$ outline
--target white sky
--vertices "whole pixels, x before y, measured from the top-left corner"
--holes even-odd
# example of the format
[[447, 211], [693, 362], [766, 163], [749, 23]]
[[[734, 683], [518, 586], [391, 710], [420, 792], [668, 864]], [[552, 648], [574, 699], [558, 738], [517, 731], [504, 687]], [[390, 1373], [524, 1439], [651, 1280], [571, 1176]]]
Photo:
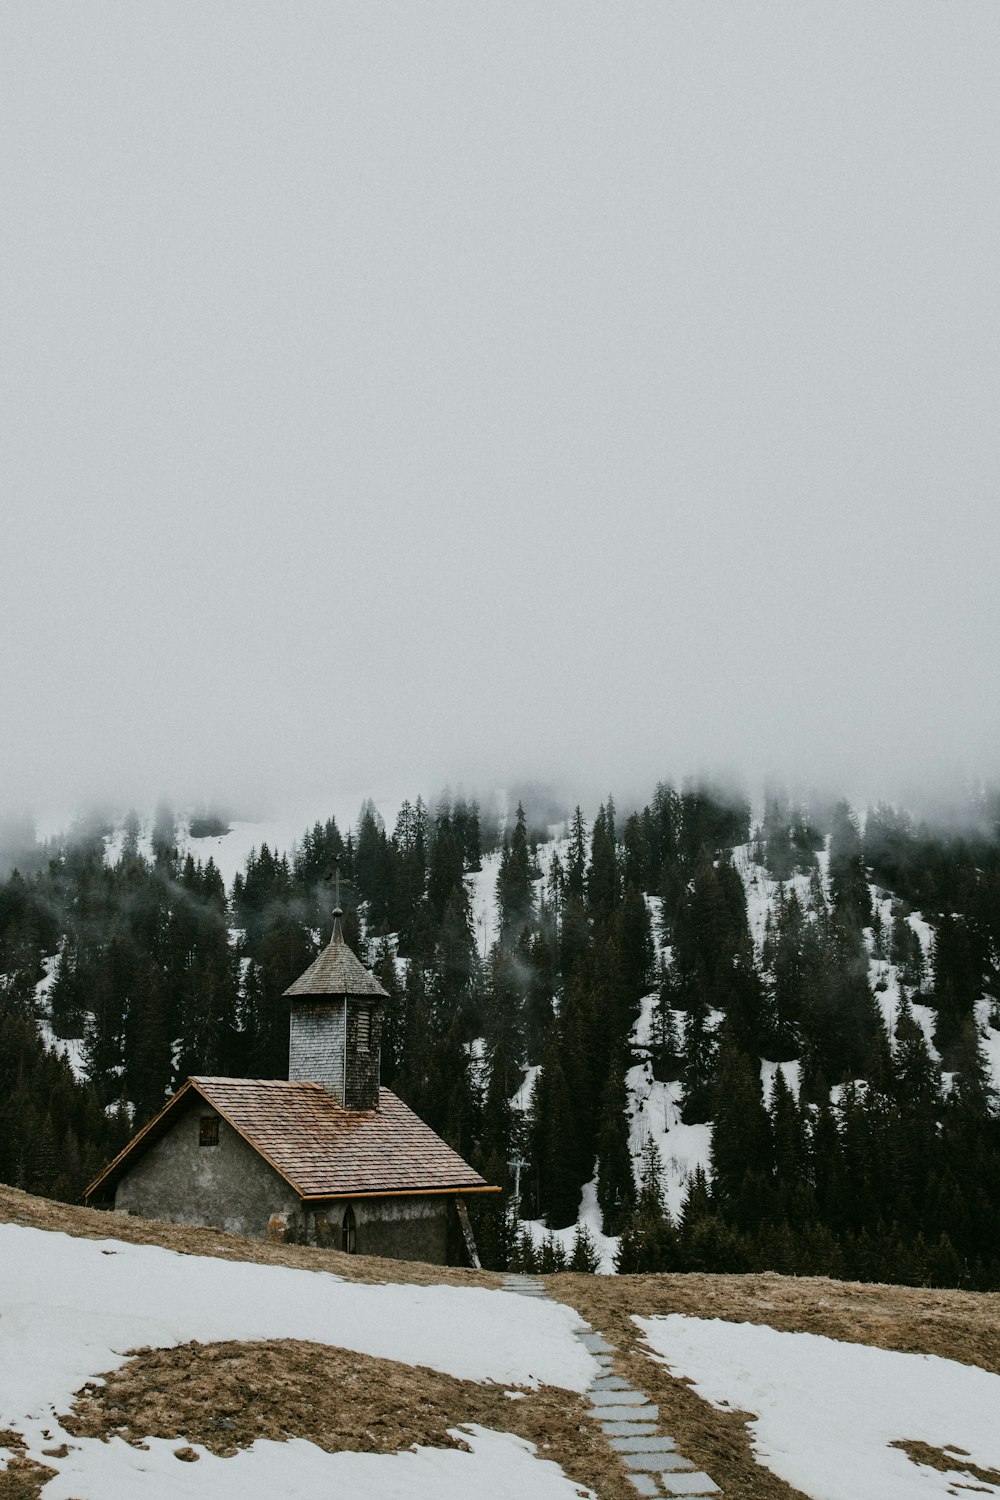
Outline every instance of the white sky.
[[1000, 741], [998, 543], [1000, 8], [991, 3], [545, 3], [32, 3], [0, 11], [0, 493], [3, 505], [0, 800], [203, 795], [278, 802], [332, 786], [378, 795], [531, 775], [614, 789], [710, 766], [891, 785], [956, 770], [996, 774]]

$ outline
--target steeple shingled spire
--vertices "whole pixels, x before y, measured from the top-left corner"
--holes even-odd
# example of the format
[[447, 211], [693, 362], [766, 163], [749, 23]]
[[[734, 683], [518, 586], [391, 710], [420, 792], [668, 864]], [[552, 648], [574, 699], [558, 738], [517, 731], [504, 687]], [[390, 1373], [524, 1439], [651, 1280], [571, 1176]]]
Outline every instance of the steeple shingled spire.
[[338, 904], [334, 909], [331, 941], [304, 973], [283, 992], [290, 1002], [289, 1047], [289, 1080], [320, 1083], [345, 1109], [379, 1109], [381, 1013], [388, 994], [373, 974], [363, 966], [344, 939], [341, 923], [342, 912]]
[[365, 968], [344, 940], [340, 920], [343, 914], [338, 906], [333, 913], [334, 921], [331, 941], [310, 966], [284, 993], [288, 998], [303, 997], [353, 997], [383, 1000], [388, 998], [387, 992], [371, 972]]

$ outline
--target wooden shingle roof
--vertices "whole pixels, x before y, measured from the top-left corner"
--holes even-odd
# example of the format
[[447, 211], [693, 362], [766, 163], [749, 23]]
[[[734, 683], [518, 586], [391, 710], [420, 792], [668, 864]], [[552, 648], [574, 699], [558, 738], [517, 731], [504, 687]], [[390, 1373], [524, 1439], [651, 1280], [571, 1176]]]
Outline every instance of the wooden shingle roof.
[[470, 1166], [389, 1090], [381, 1087], [379, 1110], [345, 1110], [319, 1083], [193, 1076], [83, 1194], [86, 1199], [107, 1197], [142, 1152], [169, 1130], [177, 1114], [199, 1094], [305, 1199], [493, 1190]]
[[342, 997], [372, 997], [380, 1000], [388, 998], [387, 992], [371, 972], [367, 970], [343, 939], [339, 908], [334, 915], [333, 933], [330, 944], [322, 951], [310, 966], [283, 994], [287, 997], [325, 996]]

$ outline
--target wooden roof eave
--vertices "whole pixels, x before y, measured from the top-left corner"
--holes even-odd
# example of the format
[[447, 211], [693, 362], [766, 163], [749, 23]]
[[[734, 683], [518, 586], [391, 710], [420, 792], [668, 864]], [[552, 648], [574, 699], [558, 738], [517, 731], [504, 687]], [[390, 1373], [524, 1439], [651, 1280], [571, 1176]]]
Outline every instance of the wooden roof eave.
[[390, 1189], [301, 1194], [302, 1202], [309, 1203], [354, 1199], [421, 1196], [461, 1196], [468, 1193], [496, 1193], [502, 1191], [499, 1186], [482, 1183], [429, 1188], [409, 1187]]

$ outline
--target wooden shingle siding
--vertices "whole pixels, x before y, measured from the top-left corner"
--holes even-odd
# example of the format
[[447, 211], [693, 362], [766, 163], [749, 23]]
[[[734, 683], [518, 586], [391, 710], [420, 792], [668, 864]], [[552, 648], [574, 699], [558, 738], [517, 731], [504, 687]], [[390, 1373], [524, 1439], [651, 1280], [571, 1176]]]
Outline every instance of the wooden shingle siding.
[[321, 1084], [343, 1103], [344, 1084], [344, 1002], [297, 1000], [291, 1005], [289, 1054], [289, 1078], [293, 1081], [307, 1081]]
[[[381, 1008], [376, 1006], [370, 1008], [348, 1002], [348, 1044], [345, 1106], [349, 1109], [374, 1109], [378, 1107], [379, 1093], [379, 1055], [381, 1028]], [[363, 1013], [368, 1017], [368, 1045], [362, 1050], [358, 1045], [359, 1021]]]

